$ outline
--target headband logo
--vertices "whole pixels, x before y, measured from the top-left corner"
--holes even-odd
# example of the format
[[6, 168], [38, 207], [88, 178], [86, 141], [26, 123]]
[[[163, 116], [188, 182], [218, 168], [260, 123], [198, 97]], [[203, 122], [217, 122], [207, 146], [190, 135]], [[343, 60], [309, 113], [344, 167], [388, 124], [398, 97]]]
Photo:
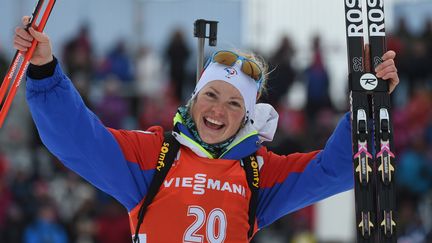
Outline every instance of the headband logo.
[[228, 73], [224, 76], [229, 79], [230, 78], [236, 75], [237, 75], [237, 73], [236, 69], [235, 69], [232, 67], [227, 67], [223, 69]]

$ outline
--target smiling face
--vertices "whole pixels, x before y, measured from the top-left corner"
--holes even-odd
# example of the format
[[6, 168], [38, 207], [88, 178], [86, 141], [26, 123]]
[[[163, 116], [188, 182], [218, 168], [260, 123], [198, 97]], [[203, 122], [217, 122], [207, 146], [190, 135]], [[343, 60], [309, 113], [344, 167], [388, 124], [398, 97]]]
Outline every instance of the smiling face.
[[233, 136], [239, 129], [244, 119], [245, 113], [245, 106], [244, 101], [239, 91], [232, 85], [223, 81], [217, 80], [208, 83], [205, 87], [202, 88], [197, 96], [196, 100], [192, 105], [191, 110], [191, 114], [201, 138], [205, 143], [214, 144], [221, 142]]

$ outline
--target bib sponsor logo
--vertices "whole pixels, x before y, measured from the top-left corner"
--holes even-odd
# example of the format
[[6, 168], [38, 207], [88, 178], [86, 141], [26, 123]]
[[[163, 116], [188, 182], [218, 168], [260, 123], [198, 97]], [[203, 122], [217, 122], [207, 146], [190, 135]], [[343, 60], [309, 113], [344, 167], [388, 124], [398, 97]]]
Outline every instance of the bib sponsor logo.
[[[167, 188], [173, 187], [178, 188], [192, 188], [193, 191], [192, 194], [199, 195], [204, 195], [207, 190], [213, 190], [232, 193], [240, 195], [246, 198], [246, 188], [242, 185], [236, 184], [225, 181], [218, 180], [210, 178], [207, 178], [207, 174], [198, 173], [191, 177], [177, 177], [165, 180], [164, 183], [164, 187]], [[258, 168], [257, 162], [256, 164], [257, 168]]]
[[250, 156], [251, 161], [251, 165], [253, 172], [253, 180], [252, 185], [257, 188], [259, 187], [259, 166], [254, 156]]
[[164, 142], [160, 152], [156, 169], [159, 171], [165, 166], [164, 162], [165, 160], [166, 154], [169, 150], [169, 143]]

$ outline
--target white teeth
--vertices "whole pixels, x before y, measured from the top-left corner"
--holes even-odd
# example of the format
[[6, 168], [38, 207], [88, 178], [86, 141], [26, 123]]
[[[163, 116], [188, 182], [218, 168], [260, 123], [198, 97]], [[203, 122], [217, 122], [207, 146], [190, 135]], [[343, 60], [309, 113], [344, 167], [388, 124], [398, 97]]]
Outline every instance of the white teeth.
[[209, 122], [210, 122], [217, 125], [223, 125], [223, 123], [219, 121], [211, 119], [211, 118], [206, 117], [205, 119]]

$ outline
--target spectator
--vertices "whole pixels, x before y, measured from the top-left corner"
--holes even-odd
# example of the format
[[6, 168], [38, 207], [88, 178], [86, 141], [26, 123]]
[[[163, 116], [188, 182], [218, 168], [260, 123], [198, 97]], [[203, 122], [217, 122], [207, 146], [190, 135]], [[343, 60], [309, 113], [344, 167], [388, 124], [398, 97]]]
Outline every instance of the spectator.
[[[176, 98], [168, 93], [171, 90], [167, 90], [165, 94], [159, 96], [152, 99], [143, 99], [142, 110], [139, 119], [140, 129], [144, 129], [144, 130], [148, 128], [154, 124], [159, 124], [163, 127], [169, 129], [172, 125], [172, 117], [176, 112], [179, 104]], [[166, 112], [158, 112], [162, 110]]]
[[136, 64], [137, 78], [137, 88], [140, 97], [157, 98], [158, 94], [162, 93], [165, 88], [163, 80], [163, 72], [162, 68], [163, 66], [161, 58], [152, 50], [148, 47], [141, 47], [137, 59]]
[[421, 220], [418, 214], [418, 210], [416, 209], [418, 201], [418, 197], [412, 194], [408, 191], [400, 191], [398, 195], [399, 195], [399, 209], [398, 209], [400, 217], [399, 216], [398, 238], [397, 243], [417, 243], [430, 242], [426, 240], [426, 233], [424, 228], [423, 228]]
[[288, 36], [284, 36], [281, 40], [279, 46], [269, 60], [270, 70], [272, 70], [269, 75], [268, 88], [268, 93], [264, 100], [269, 103], [273, 106], [278, 110], [278, 108], [282, 98], [283, 98], [291, 86], [294, 80], [296, 74], [294, 69], [292, 66], [292, 59], [295, 53], [295, 51], [293, 47], [290, 39]]
[[96, 237], [97, 233], [97, 229], [96, 220], [97, 216], [101, 213], [99, 209], [100, 201], [96, 200], [96, 198], [92, 198], [85, 201], [74, 215], [74, 217], [69, 223], [69, 228], [71, 232], [71, 237], [75, 242], [84, 243], [97, 243]]
[[432, 56], [432, 22], [432, 18], [430, 18], [425, 22], [424, 29], [421, 35], [421, 39], [426, 43], [427, 43], [429, 50], [428, 48], [429, 52], [428, 55], [431, 56]]
[[398, 19], [395, 35], [399, 38], [406, 44], [413, 40], [413, 36], [409, 27], [407, 23], [407, 20], [403, 17], [402, 17]]
[[396, 178], [399, 185], [404, 188], [415, 194], [420, 195], [427, 193], [432, 187], [432, 163], [429, 162], [426, 157], [426, 144], [423, 136], [419, 134], [413, 138], [415, 139], [412, 146], [401, 154], [400, 159], [398, 164], [398, 168]]
[[57, 221], [56, 214], [54, 206], [50, 204], [44, 203], [38, 210], [38, 214], [36, 220], [30, 225], [26, 228], [25, 233], [25, 243], [67, 243], [68, 241], [66, 233], [64, 228]]
[[112, 50], [109, 53], [102, 63], [102, 67], [100, 67], [100, 74], [102, 78], [105, 78], [114, 75], [118, 77], [118, 79], [124, 82], [131, 82], [134, 78], [133, 67], [131, 59], [127, 53], [126, 46], [126, 42], [123, 40], [119, 40]]
[[82, 181], [76, 174], [66, 170], [63, 174], [59, 174], [50, 182], [49, 187], [50, 194], [54, 200], [57, 206], [59, 212], [59, 216], [62, 221], [70, 222], [73, 218], [86, 202], [94, 198], [96, 194], [95, 189], [88, 184]]
[[13, 202], [12, 194], [9, 188], [8, 184], [6, 180], [6, 174], [8, 170], [8, 164], [4, 155], [3, 155], [0, 150], [0, 241], [3, 242], [2, 239], [3, 237], [6, 233], [6, 229], [7, 225], [6, 225], [8, 218], [8, 212]]
[[179, 101], [183, 101], [183, 89], [186, 85], [187, 72], [186, 71], [186, 65], [190, 52], [185, 40], [183, 34], [180, 30], [175, 30], [172, 35], [166, 50], [166, 57], [168, 58], [170, 79], [170, 86], [174, 91], [175, 98]]
[[73, 76], [79, 73], [81, 75], [86, 76], [89, 80], [93, 75], [93, 50], [89, 32], [89, 26], [84, 24], [81, 27], [77, 36], [73, 37], [63, 48], [63, 55], [64, 59], [65, 67], [69, 75]]
[[1, 210], [5, 209], [1, 205], [8, 205], [9, 198], [10, 196], [10, 191], [8, 187], [7, 178], [8, 178], [7, 174], [10, 173], [9, 168], [10, 166], [8, 160], [1, 150], [0, 149], [0, 228], [3, 224], [4, 220], [4, 212]]
[[104, 94], [101, 101], [96, 104], [95, 111], [99, 116], [102, 121], [106, 126], [119, 129], [123, 127], [124, 122], [129, 113], [129, 105], [126, 99], [120, 96], [120, 81], [114, 75], [110, 75], [104, 84]]
[[102, 214], [96, 219], [97, 231], [96, 237], [98, 242], [111, 243], [130, 243], [132, 239], [131, 237], [128, 217], [124, 208], [112, 199], [103, 207]]
[[330, 83], [328, 73], [323, 63], [321, 45], [321, 40], [319, 36], [315, 36], [312, 43], [313, 53], [312, 63], [308, 66], [304, 72], [307, 90], [307, 100], [306, 111], [311, 125], [315, 123], [310, 121], [314, 121], [315, 117], [320, 110], [324, 108], [331, 108], [332, 106], [329, 93]]
[[427, 43], [420, 39], [416, 39], [410, 43], [411, 49], [410, 55], [406, 58], [407, 62], [406, 69], [408, 77], [410, 81], [408, 83], [411, 96], [415, 90], [421, 90], [427, 88], [427, 82], [431, 72], [430, 68], [432, 64], [431, 59], [428, 55]]
[[17, 205], [12, 203], [7, 210], [7, 215], [6, 220], [4, 224], [5, 228], [0, 231], [0, 242], [8, 243], [23, 242], [23, 236], [27, 221], [31, 215], [23, 211], [22, 208]]
[[2, 50], [1, 45], [0, 47], [0, 78], [2, 78], [3, 80], [3, 78], [6, 74], [8, 68], [8, 64], [9, 65], [5, 55]]

